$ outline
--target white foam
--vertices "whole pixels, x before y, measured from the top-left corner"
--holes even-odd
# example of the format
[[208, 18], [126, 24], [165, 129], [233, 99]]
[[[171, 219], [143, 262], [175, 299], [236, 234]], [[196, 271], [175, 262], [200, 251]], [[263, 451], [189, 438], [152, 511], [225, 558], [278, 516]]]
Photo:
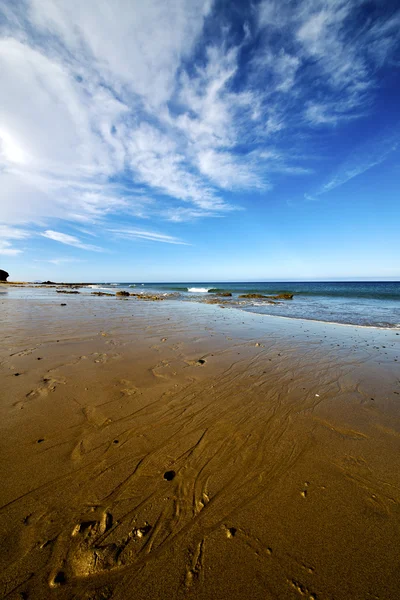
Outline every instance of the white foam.
[[104, 290], [108, 290], [110, 288], [106, 288], [99, 285], [90, 285], [86, 287], [88, 287], [94, 289]]
[[188, 288], [188, 292], [203, 293], [204, 293], [208, 292], [210, 288], [204, 288], [190, 287], [192, 288]]

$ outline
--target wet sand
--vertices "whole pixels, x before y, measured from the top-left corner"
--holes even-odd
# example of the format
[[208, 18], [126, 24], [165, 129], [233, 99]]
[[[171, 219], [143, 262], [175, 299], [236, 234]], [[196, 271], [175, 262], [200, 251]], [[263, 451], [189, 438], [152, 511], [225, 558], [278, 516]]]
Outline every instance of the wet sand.
[[210, 305], [171, 302], [147, 303], [114, 298], [74, 297], [37, 300], [33, 292], [29, 299], [0, 297], [1, 330], [0, 351], [0, 446], [1, 450], [0, 529], [0, 597], [14, 599], [202, 599], [308, 599], [312, 600], [393, 599], [400, 597], [399, 560], [400, 534], [400, 336], [396, 331], [339, 326], [256, 315]]

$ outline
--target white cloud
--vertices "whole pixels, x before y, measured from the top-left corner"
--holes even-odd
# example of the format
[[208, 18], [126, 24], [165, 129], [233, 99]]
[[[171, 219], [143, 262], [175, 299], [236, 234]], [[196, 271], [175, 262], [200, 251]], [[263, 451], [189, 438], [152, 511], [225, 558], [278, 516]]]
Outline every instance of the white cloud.
[[59, 265], [70, 263], [73, 263], [82, 262], [80, 259], [64, 257], [66, 258], [64, 258], [48, 259], [48, 260], [44, 262], [48, 262], [52, 264]]
[[9, 240], [15, 241], [16, 240], [22, 240], [27, 238], [31, 235], [28, 231], [14, 227], [11, 227], [7, 225], [0, 224], [0, 254], [6, 255], [13, 256], [20, 254], [22, 250], [18, 248], [14, 248], [12, 244]]
[[277, 52], [267, 47], [265, 50], [260, 52], [255, 58], [252, 63], [252, 67], [256, 69], [256, 72], [261, 72], [268, 73], [270, 77], [270, 86], [268, 91], [273, 92], [289, 92], [294, 85], [297, 71], [301, 64], [301, 59], [287, 52], [282, 48]]
[[350, 112], [352, 107], [348, 102], [340, 102], [339, 100], [336, 102], [328, 102], [323, 104], [321, 103], [309, 102], [306, 106], [304, 113], [305, 118], [311, 125], [330, 125], [334, 126], [343, 121], [349, 121], [358, 118], [363, 115], [359, 112]]
[[110, 231], [119, 237], [129, 239], [142, 239], [155, 242], [167, 243], [177, 245], [191, 245], [173, 236], [158, 233], [139, 229], [129, 228], [123, 228], [121, 229], [111, 229]]
[[[64, 218], [81, 222], [96, 221], [113, 211], [145, 217], [147, 205], [135, 191], [136, 184], [143, 184], [152, 190], [212, 211], [229, 209], [212, 187], [205, 184], [196, 172], [181, 125], [170, 117], [165, 105], [175, 92], [177, 74], [182, 60], [189, 56], [212, 4], [207, 0], [194, 0], [189, 6], [182, 0], [175, 0], [167, 5], [159, 0], [135, 4], [122, 0], [112, 4], [103, 0], [99, 3], [56, 0], [28, 0], [26, 12], [0, 3], [6, 14], [5, 36], [0, 41], [0, 61], [3, 85], [9, 92], [0, 95], [0, 157], [3, 169], [0, 201], [6, 206], [2, 218], [12, 223], [35, 222], [39, 224], [53, 218]], [[129, 194], [108, 180], [123, 176], [131, 189]], [[212, 128], [219, 120], [215, 113], [208, 126]], [[209, 73], [210, 85], [216, 83]], [[160, 206], [160, 214], [166, 211]], [[218, 67], [214, 60], [213, 69]]]
[[224, 204], [215, 194], [211, 188], [203, 183], [201, 179], [190, 170], [184, 155], [179, 152], [173, 137], [164, 134], [154, 127], [148, 124], [140, 124], [142, 125], [131, 133], [127, 145], [131, 166], [140, 182], [144, 183], [167, 195], [186, 201], [190, 201], [200, 207], [221, 209]]
[[199, 153], [198, 157], [199, 169], [202, 173], [217, 185], [222, 188], [229, 189], [242, 188], [253, 189], [268, 189], [268, 182], [264, 180], [258, 171], [257, 165], [253, 161], [251, 156], [245, 156], [241, 158], [236, 157], [227, 152], [219, 152], [209, 149]]
[[30, 234], [28, 231], [14, 227], [11, 227], [7, 225], [0, 224], [0, 239], [12, 239], [17, 240], [24, 239], [30, 236]]
[[[185, 222], [207, 217], [221, 217], [221, 213], [214, 211], [209, 211], [199, 208], [172, 207], [167, 209], [162, 213], [162, 217], [169, 221], [179, 223]], [[232, 207], [232, 210], [237, 210], [237, 208]]]
[[209, 0], [174, 0], [167, 2], [160, 0], [135, 1], [127, 0], [88, 0], [84, 2], [77, 0], [30, 0], [30, 13], [32, 21], [45, 33], [52, 34], [56, 32], [64, 43], [75, 55], [84, 54], [85, 58], [95, 62], [95, 66], [101, 71], [106, 80], [116, 83], [123, 94], [123, 85], [145, 100], [146, 104], [158, 107], [170, 99], [175, 85], [175, 75], [182, 59], [189, 55], [203, 27], [203, 21], [209, 12], [212, 4]]
[[20, 249], [13, 248], [10, 242], [4, 240], [0, 240], [0, 254], [12, 256], [14, 256], [19, 254], [23, 251]]
[[[280, 55], [273, 51], [268, 43], [272, 33], [280, 36], [282, 47], [280, 68], [288, 73], [288, 78], [284, 80], [280, 91], [296, 88], [297, 109], [304, 103], [306, 120], [315, 123], [331, 125], [362, 115], [375, 85], [375, 72], [390, 56], [397, 44], [396, 35], [400, 21], [400, 16], [397, 12], [388, 17], [380, 18], [376, 16], [374, 22], [362, 21], [365, 17], [360, 13], [367, 1], [350, 2], [346, 0], [301, 0], [297, 2], [280, 2], [276, 0], [264, 0], [258, 7], [258, 27], [264, 32], [267, 49], [264, 59], [274, 64], [279, 69]], [[314, 85], [318, 91], [318, 98], [314, 105], [324, 106], [323, 110], [308, 106], [310, 91]], [[306, 69], [306, 78], [296, 77], [300, 69]], [[282, 99], [277, 99], [276, 106], [282, 106]], [[279, 87], [274, 86], [273, 91], [279, 91]], [[290, 78], [290, 68], [294, 70]], [[290, 115], [286, 115], [286, 120], [290, 119]]]
[[47, 230], [39, 235], [44, 237], [61, 243], [79, 248], [84, 250], [97, 251], [97, 252], [102, 251], [102, 248], [94, 245], [84, 243], [78, 238], [74, 236], [60, 232], [55, 231], [51, 230]]

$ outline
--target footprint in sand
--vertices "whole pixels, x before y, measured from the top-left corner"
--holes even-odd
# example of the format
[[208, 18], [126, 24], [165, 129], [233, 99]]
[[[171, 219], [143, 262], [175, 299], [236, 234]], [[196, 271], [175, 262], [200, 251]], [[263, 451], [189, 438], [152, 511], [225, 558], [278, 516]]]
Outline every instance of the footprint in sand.
[[203, 539], [196, 545], [195, 549], [191, 550], [190, 563], [186, 569], [185, 586], [188, 591], [196, 583], [202, 580], [204, 576], [204, 560], [205, 540]]
[[37, 347], [33, 347], [33, 348], [24, 349], [24, 350], [11, 354], [10, 357], [16, 356], [17, 357], [21, 357], [30, 355], [34, 351], [38, 348]]
[[133, 384], [132, 381], [126, 379], [122, 379], [118, 382], [125, 387], [121, 387], [120, 392], [125, 396], [132, 396], [138, 394], [140, 394], [140, 389]]
[[[96, 519], [92, 513], [87, 520], [80, 521], [73, 529], [68, 539], [60, 540], [60, 545], [56, 552], [56, 562], [59, 568], [53, 569], [49, 583], [50, 587], [59, 587], [76, 578], [83, 578], [101, 574], [122, 568], [134, 562], [136, 556], [142, 545], [134, 546], [133, 542], [144, 540], [151, 530], [151, 526], [147, 524], [140, 528], [135, 527], [121, 540], [112, 542], [106, 541], [115, 531], [112, 514], [107, 511], [102, 511]], [[60, 548], [65, 550], [60, 555]]]
[[82, 412], [88, 423], [93, 426], [97, 428], [101, 428], [111, 423], [111, 420], [103, 415], [101, 411], [97, 408], [93, 406], [86, 406], [82, 408]]
[[38, 397], [38, 396], [43, 397], [47, 396], [49, 393], [55, 391], [56, 387], [61, 384], [61, 385], [65, 385], [66, 381], [64, 377], [47, 376], [42, 379], [42, 384], [37, 387], [26, 394], [26, 398], [31, 399]]

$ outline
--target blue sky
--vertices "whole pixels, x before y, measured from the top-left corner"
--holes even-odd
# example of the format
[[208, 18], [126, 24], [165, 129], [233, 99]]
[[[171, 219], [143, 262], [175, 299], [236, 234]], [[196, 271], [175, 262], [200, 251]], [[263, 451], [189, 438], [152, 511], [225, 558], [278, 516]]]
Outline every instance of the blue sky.
[[114, 281], [203, 281], [352, 279], [400, 279], [399, 207], [400, 175], [400, 9], [397, 1], [293, 0], [230, 1], [187, 0], [0, 0], [0, 266], [15, 280]]

